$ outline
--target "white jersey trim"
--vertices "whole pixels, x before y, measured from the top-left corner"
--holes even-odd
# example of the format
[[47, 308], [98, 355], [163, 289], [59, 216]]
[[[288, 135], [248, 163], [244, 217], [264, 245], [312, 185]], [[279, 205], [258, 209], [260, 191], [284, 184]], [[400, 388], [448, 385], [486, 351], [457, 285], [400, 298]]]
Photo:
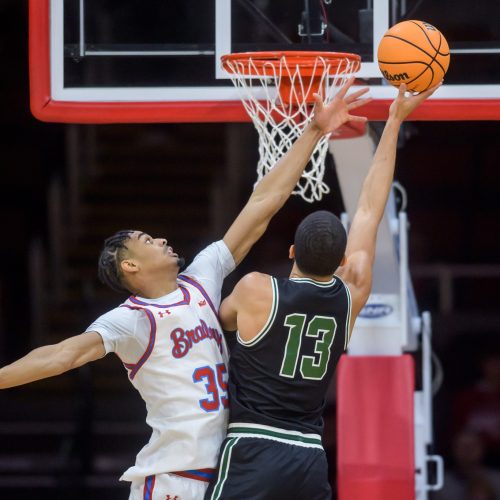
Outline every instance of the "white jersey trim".
[[279, 301], [279, 293], [276, 280], [274, 277], [270, 276], [273, 296], [272, 300], [271, 309], [267, 321], [264, 326], [257, 334], [254, 338], [248, 341], [243, 340], [240, 335], [239, 331], [237, 331], [237, 341], [241, 344], [246, 347], [250, 347], [254, 345], [260, 341], [268, 332], [272, 326], [276, 317]]
[[283, 429], [261, 424], [249, 423], [236, 423], [234, 422], [228, 425], [228, 438], [233, 437], [247, 437], [267, 439], [279, 442], [310, 448], [316, 448], [323, 449], [321, 436], [317, 434], [309, 434]]
[[351, 327], [351, 317], [352, 303], [352, 299], [349, 287], [345, 284], [341, 278], [337, 277], [342, 284], [343, 284], [346, 291], [348, 306], [345, 328], [345, 333], [344, 350], [346, 350], [351, 336], [350, 325]]
[[336, 279], [334, 278], [326, 282], [322, 282], [308, 278], [289, 278], [290, 281], [301, 283], [307, 283], [312, 284], [321, 288], [325, 288], [330, 287], [336, 283]]

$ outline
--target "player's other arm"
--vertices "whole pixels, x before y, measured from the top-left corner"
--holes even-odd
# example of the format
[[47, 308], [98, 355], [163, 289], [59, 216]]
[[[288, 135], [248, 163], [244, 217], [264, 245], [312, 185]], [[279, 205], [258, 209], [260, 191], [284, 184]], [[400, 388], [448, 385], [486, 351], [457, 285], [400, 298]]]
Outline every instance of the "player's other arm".
[[261, 180], [256, 187], [245, 206], [227, 232], [223, 239], [238, 265], [256, 241], [261, 237], [275, 213], [284, 205], [298, 181], [318, 141], [326, 134], [330, 133], [349, 121], [367, 121], [364, 117], [350, 115], [350, 111], [366, 103], [370, 99], [358, 99], [369, 89], [362, 89], [349, 96], [345, 95], [355, 79], [351, 79], [328, 105], [324, 105], [319, 96], [315, 95], [315, 110], [313, 119], [287, 153]]
[[57, 344], [44, 346], [37, 348], [18, 360], [0, 369], [0, 390], [29, 383], [38, 380], [58, 375], [103, 357], [106, 353], [101, 336], [96, 332], [88, 332], [67, 339]]
[[370, 293], [372, 282], [372, 269], [375, 255], [377, 231], [383, 215], [393, 181], [396, 155], [398, 134], [402, 123], [413, 110], [417, 107], [437, 89], [439, 85], [417, 95], [405, 96], [406, 87], [402, 83], [397, 97], [390, 107], [388, 118], [374, 156], [373, 162], [364, 181], [357, 207], [348, 236], [346, 252], [347, 263], [336, 272], [348, 284], [353, 298], [352, 312], [354, 319], [366, 302]]

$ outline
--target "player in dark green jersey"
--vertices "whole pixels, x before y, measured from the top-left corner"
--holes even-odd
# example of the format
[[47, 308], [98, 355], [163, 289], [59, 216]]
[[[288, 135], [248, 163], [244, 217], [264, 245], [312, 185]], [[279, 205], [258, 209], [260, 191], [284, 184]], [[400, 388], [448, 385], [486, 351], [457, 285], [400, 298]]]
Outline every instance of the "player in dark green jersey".
[[407, 95], [405, 86], [401, 85], [398, 95], [390, 107], [389, 116], [361, 192], [348, 237], [338, 218], [330, 212], [319, 211], [307, 216], [298, 227], [290, 251], [293, 267], [289, 278], [281, 279], [255, 272], [244, 276], [220, 306], [220, 317], [223, 327], [229, 331], [236, 331], [237, 341], [231, 353], [229, 382], [230, 420], [227, 437], [221, 448], [217, 474], [210, 484], [205, 499], [261, 500], [300, 499], [322, 500], [332, 497], [327, 475], [327, 460], [321, 443], [322, 414], [326, 392], [340, 356], [346, 349], [355, 319], [367, 301], [371, 288], [377, 230], [383, 215], [393, 180], [398, 134], [402, 123], [415, 108], [435, 91], [437, 87], [417, 95]]

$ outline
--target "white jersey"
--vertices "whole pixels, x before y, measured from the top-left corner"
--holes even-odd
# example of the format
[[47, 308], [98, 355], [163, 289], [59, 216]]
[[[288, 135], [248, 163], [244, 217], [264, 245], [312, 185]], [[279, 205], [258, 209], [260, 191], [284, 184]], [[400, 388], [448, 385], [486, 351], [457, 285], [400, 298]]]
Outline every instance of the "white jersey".
[[222, 240], [209, 246], [196, 256], [193, 262], [177, 279], [178, 289], [160, 298], [148, 299], [132, 296], [121, 305], [97, 319], [86, 331], [97, 331], [102, 336], [106, 352], [115, 352], [124, 364], [131, 382], [140, 393], [146, 404], [147, 412], [146, 422], [153, 428], [150, 441], [138, 454], [135, 465], [126, 471], [121, 479], [131, 481], [162, 473], [209, 468], [215, 468], [220, 445], [226, 434], [228, 412], [227, 387], [227, 348], [218, 319], [217, 311], [220, 304], [223, 279], [235, 268], [233, 257]]

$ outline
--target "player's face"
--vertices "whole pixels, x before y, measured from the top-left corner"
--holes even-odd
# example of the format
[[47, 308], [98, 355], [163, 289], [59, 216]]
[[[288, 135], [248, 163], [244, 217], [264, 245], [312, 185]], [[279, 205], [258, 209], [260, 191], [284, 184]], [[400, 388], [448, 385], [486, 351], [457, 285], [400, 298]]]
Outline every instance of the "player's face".
[[127, 246], [132, 258], [138, 260], [142, 268], [149, 270], [159, 269], [165, 269], [173, 267], [179, 268], [181, 265], [181, 258], [173, 251], [172, 247], [168, 245], [166, 238], [154, 238], [148, 234], [140, 231], [134, 231], [130, 236]]

